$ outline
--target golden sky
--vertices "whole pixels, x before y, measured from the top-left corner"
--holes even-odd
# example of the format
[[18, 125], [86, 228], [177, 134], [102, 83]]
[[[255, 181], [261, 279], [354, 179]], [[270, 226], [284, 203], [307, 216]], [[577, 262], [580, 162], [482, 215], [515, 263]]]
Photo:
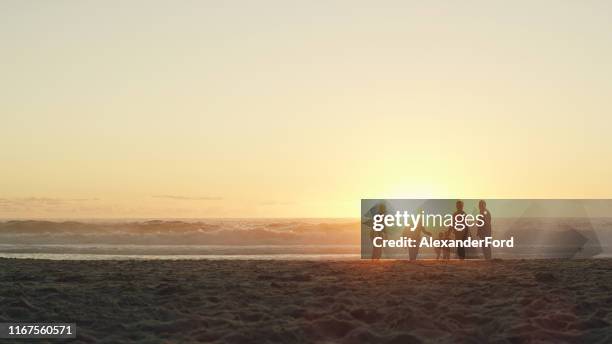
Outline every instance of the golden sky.
[[612, 63], [612, 4], [603, 1], [163, 1], [4, 1], [0, 2], [0, 218], [211, 217], [358, 217], [361, 198], [403, 197], [568, 198], [609, 198], [612, 194]]

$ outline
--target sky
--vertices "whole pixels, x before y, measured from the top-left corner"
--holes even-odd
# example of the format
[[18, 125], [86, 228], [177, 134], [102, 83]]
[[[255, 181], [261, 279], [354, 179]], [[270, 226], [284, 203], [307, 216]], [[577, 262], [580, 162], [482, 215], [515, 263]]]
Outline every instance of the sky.
[[358, 217], [361, 198], [609, 198], [612, 194], [612, 102], [612, 22], [608, 19], [612, 5], [605, 1], [70, 1], [3, 1], [0, 9], [0, 218], [121, 218]]

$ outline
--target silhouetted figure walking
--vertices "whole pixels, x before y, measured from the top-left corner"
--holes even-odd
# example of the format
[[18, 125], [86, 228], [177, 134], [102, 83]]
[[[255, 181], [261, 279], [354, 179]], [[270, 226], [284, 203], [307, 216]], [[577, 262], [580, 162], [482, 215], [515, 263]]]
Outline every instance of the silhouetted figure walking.
[[[491, 217], [491, 213], [486, 207], [486, 202], [483, 200], [479, 200], [479, 209], [480, 213], [483, 217], [484, 222], [483, 226], [477, 226], [477, 234], [481, 240], [486, 238], [484, 237], [490, 237], [492, 234]], [[491, 246], [484, 246], [482, 247], [485, 260], [486, 259], [489, 260], [492, 258]]]
[[[374, 246], [372, 248], [372, 254], [371, 259], [376, 260], [381, 259], [382, 255], [382, 247], [378, 247]], [[372, 231], [371, 234], [371, 239], [373, 240], [377, 237], [381, 237], [383, 240], [387, 238], [386, 237], [384, 230], [380, 231]]]
[[[451, 249], [448, 247], [442, 247], [442, 253], [443, 259], [447, 260], [450, 259], [450, 255]], [[449, 228], [443, 232], [443, 239], [446, 240], [450, 240], [451, 236], [451, 229]]]
[[[442, 259], [450, 259], [450, 248], [448, 247], [435, 247], [436, 257], [436, 259], [440, 259], [442, 256]], [[447, 241], [450, 240], [450, 233], [451, 229], [450, 227], [447, 229], [443, 230], [438, 233], [438, 239], [443, 241]]]
[[[455, 240], [466, 240], [469, 235], [469, 230], [465, 223], [465, 216], [466, 214], [463, 209], [465, 204], [461, 201], [456, 201], [456, 210], [453, 216], [453, 227]], [[461, 246], [457, 246], [457, 256], [461, 259], [465, 259], [466, 255], [465, 247]]]
[[404, 236], [411, 238], [416, 243], [415, 247], [408, 247], [409, 253], [409, 260], [416, 260], [418, 256], [422, 234], [426, 234], [427, 235], [432, 236], [432, 232], [427, 231], [420, 223], [415, 230], [406, 229], [404, 232]]
[[[383, 240], [387, 238], [386, 231], [386, 226], [380, 231], [376, 231], [371, 227], [370, 238], [373, 241], [377, 237], [383, 238]], [[372, 253], [371, 260], [378, 260], [382, 258], [383, 248], [381, 247], [377, 247], [373, 245], [372, 248]], [[375, 209], [377, 209], [376, 213], [384, 215], [387, 213], [387, 209], [385, 203], [380, 203], [375, 206]], [[368, 225], [372, 226], [372, 222]]]

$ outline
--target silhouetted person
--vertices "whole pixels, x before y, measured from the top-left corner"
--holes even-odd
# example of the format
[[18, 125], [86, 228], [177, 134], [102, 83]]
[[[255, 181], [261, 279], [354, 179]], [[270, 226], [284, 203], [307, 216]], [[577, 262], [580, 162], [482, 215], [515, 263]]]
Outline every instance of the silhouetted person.
[[[376, 231], [372, 228], [370, 235], [370, 239], [373, 241], [375, 237], [380, 237], [384, 239], [386, 239], [386, 226], [384, 226], [384, 227], [381, 231]], [[382, 256], [382, 252], [383, 248], [381, 247], [377, 247], [373, 245], [372, 250], [372, 255], [371, 259], [373, 260], [377, 260], [381, 258]], [[386, 214], [387, 211], [386, 206], [384, 203], [380, 203], [382, 204], [377, 205], [378, 209], [378, 214]]]
[[[436, 259], [440, 259], [442, 256], [442, 259], [449, 259], [450, 257], [450, 248], [448, 247], [435, 247], [436, 257]], [[450, 226], [449, 229], [443, 230], [441, 230], [438, 234], [438, 239], [442, 241], [446, 241], [450, 239]]]
[[[455, 240], [467, 240], [469, 231], [465, 223], [465, 216], [466, 214], [463, 209], [465, 204], [461, 201], [456, 201], [456, 209], [457, 209], [453, 215], [453, 227]], [[461, 259], [465, 259], [466, 255], [465, 246], [464, 248], [462, 245], [457, 247], [457, 256]], [[457, 219], [458, 215], [461, 218]]]
[[410, 229], [406, 229], [403, 234], [407, 237], [414, 239], [416, 243], [414, 247], [408, 247], [409, 253], [409, 260], [416, 260], [417, 258], [420, 246], [420, 241], [423, 233], [432, 237], [432, 233], [428, 231], [420, 224], [418, 224], [416, 229], [412, 232]]
[[[450, 247], [442, 247], [442, 253], [443, 259], [447, 260], [450, 259], [450, 254], [451, 250]], [[450, 240], [451, 236], [451, 228], [450, 228], [440, 233], [443, 239], [446, 240]]]
[[[374, 246], [372, 248], [372, 255], [371, 259], [376, 260], [380, 259], [382, 256], [382, 247], [378, 247]], [[371, 237], [372, 242], [374, 238], [379, 237], [383, 238], [383, 240], [386, 239], [385, 231], [384, 229], [380, 231], [376, 231], [372, 230]]]
[[[491, 217], [491, 213], [486, 207], [486, 202], [483, 200], [479, 200], [479, 209], [480, 213], [483, 217], [484, 222], [483, 226], [477, 226], [477, 234], [481, 240], [486, 238], [484, 237], [490, 237], [492, 234]], [[491, 246], [482, 246], [484, 258], [488, 260], [492, 259]]]
[[[436, 259], [439, 260], [442, 253], [442, 247], [435, 247], [434, 249], [436, 253]], [[440, 240], [444, 240], [444, 232], [439, 232], [438, 235], [438, 239]]]

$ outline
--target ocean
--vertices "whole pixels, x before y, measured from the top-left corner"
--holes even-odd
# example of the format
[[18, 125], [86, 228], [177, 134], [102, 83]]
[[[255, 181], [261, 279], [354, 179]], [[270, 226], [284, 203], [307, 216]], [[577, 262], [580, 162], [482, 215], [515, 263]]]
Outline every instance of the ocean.
[[[175, 220], [55, 221], [39, 220], [8, 220], [0, 223], [0, 258], [14, 258], [82, 260], [165, 259], [171, 260], [184, 259], [344, 260], [361, 259], [362, 228], [358, 219], [208, 219], [186, 220]], [[505, 249], [493, 250], [496, 258], [584, 258], [612, 256], [612, 219], [606, 218], [584, 219], [559, 218], [555, 219], [524, 219], [495, 219], [493, 225], [494, 237], [503, 238], [511, 235], [516, 238], [517, 247], [511, 250]], [[408, 257], [407, 249], [385, 251], [382, 257], [403, 259]], [[435, 259], [434, 249], [421, 249], [418, 257], [422, 259]], [[472, 256], [477, 259], [480, 253], [477, 249]]]

